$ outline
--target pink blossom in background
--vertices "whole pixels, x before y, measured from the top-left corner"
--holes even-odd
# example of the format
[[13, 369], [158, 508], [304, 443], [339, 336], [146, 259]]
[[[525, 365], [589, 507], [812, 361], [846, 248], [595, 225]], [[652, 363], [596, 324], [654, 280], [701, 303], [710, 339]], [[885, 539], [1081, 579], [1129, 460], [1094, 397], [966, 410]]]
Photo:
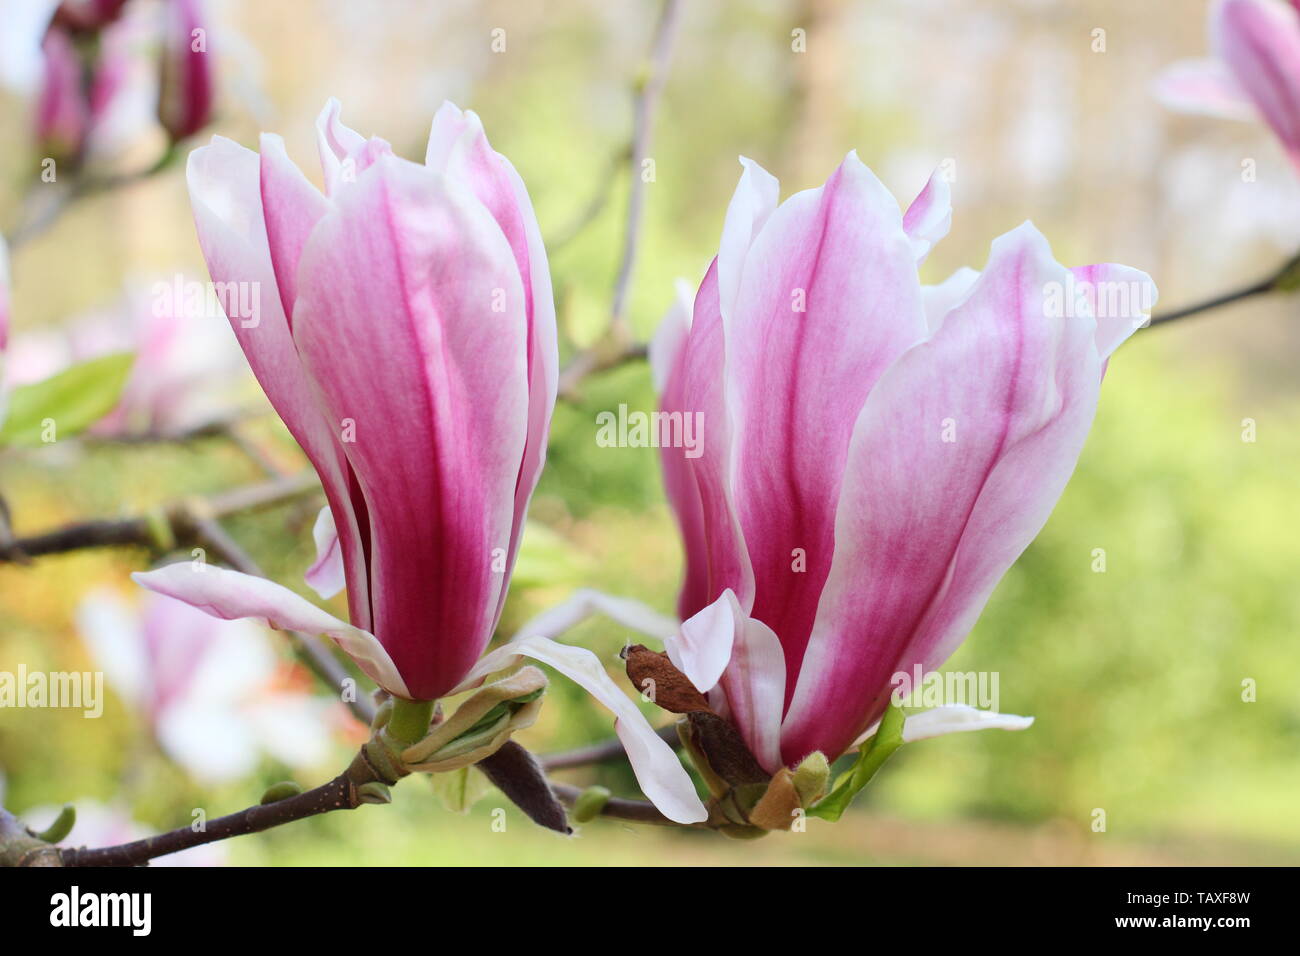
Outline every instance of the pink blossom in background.
[[293, 767], [315, 768], [331, 756], [330, 711], [341, 706], [311, 696], [307, 677], [272, 653], [266, 630], [249, 622], [220, 621], [177, 600], [148, 593], [137, 610], [111, 592], [94, 592], [81, 603], [77, 616], [78, 629], [93, 657], [118, 695], [147, 721], [164, 752], [198, 779], [209, 781], [235, 780], [253, 771], [265, 753]]
[[182, 140], [200, 131], [211, 119], [215, 96], [215, 58], [208, 45], [210, 39], [205, 4], [200, 0], [165, 0], [158, 108], [158, 119], [173, 141]]
[[46, 34], [42, 43], [44, 66], [42, 82], [35, 113], [35, 135], [38, 151], [61, 162], [77, 164], [83, 154], [91, 124], [91, 111], [82, 57], [71, 34], [62, 29], [52, 28]]
[[121, 16], [128, 0], [63, 0], [54, 11], [53, 22], [64, 29], [75, 31], [95, 32], [103, 29]]
[[[42, 75], [35, 105], [35, 134], [38, 151], [59, 161], [76, 164], [89, 157], [110, 158], [138, 141], [150, 129], [158, 79], [154, 64], [158, 26], [147, 7], [131, 7], [129, 15], [109, 22], [90, 39], [54, 22], [41, 38]], [[19, 44], [18, 39], [6, 42], [6, 47]]]
[[1214, 59], [1182, 61], [1167, 68], [1156, 81], [1157, 94], [1170, 108], [1231, 118], [1261, 117], [1272, 129], [1293, 162], [1300, 168], [1300, 6], [1280, 0], [1216, 0], [1210, 11], [1209, 33]]
[[91, 430], [102, 437], [173, 433], [217, 419], [232, 402], [247, 369], [223, 317], [195, 311], [192, 302], [172, 293], [175, 288], [187, 289], [199, 285], [193, 277], [178, 276], [131, 284], [120, 301], [110, 308], [78, 317], [59, 328], [43, 328], [14, 337], [11, 350], [9, 386], [37, 383], [77, 363], [116, 352], [134, 352], [136, 357], [119, 405]]

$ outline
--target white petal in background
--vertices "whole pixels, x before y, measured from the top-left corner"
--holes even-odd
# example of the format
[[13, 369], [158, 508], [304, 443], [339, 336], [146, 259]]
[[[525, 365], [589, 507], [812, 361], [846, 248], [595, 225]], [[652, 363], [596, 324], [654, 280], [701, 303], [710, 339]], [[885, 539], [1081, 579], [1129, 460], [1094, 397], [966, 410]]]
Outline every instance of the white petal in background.
[[139, 610], [109, 592], [90, 594], [78, 611], [78, 626], [94, 658], [117, 693], [147, 719], [165, 752], [199, 780], [214, 782], [238, 778], [253, 770], [264, 753], [294, 767], [316, 767], [330, 757], [331, 736], [328, 701], [280, 684], [287, 667], [272, 650], [269, 633], [249, 621], [222, 621], [162, 594], [146, 594]]

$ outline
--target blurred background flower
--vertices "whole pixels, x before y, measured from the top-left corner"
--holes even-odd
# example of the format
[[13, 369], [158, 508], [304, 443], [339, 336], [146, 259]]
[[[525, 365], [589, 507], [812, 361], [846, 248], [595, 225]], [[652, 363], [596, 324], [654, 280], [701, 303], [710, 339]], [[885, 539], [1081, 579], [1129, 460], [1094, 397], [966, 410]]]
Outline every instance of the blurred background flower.
[[247, 375], [246, 365], [229, 329], [213, 321], [172, 290], [193, 288], [199, 280], [186, 275], [129, 282], [117, 302], [54, 326], [35, 329], [16, 337], [10, 346], [9, 382], [12, 387], [36, 383], [83, 361], [125, 351], [134, 354], [132, 369], [117, 406], [90, 430], [99, 437], [163, 436], [198, 427], [230, 414], [240, 392], [239, 384]]
[[253, 770], [264, 753], [291, 767], [319, 768], [331, 753], [329, 703], [313, 696], [310, 676], [280, 659], [270, 649], [265, 629], [247, 622], [217, 620], [178, 601], [158, 595], [146, 595], [137, 610], [109, 591], [95, 591], [82, 602], [77, 613], [79, 628], [95, 662], [121, 700], [139, 714], [166, 754], [203, 783], [239, 778]]

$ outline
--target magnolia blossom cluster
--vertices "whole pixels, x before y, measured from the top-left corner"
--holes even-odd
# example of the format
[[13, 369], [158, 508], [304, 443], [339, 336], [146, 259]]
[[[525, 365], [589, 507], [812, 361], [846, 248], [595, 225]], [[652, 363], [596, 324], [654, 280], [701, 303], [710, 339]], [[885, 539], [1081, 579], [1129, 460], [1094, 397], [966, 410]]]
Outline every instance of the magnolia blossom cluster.
[[[963, 639], [1000, 577], [1041, 528], [1074, 467], [1095, 411], [1104, 367], [1112, 351], [1146, 319], [1140, 308], [1102, 308], [1111, 298], [1060, 296], [1077, 285], [1132, 287], [1122, 301], [1149, 305], [1155, 295], [1147, 276], [1123, 266], [1062, 267], [1029, 223], [994, 241], [985, 271], [962, 270], [938, 286], [922, 286], [917, 268], [952, 222], [948, 185], [938, 173], [906, 212], [853, 153], [822, 186], [778, 202], [778, 181], [747, 159], [713, 262], [692, 301], [665, 321], [651, 350], [664, 413], [701, 423], [698, 444], [661, 448], [666, 489], [682, 529], [687, 565], [677, 625], [598, 596], [595, 604], [663, 638], [662, 674], [687, 680], [710, 719], [730, 728], [746, 758], [774, 779], [813, 756], [831, 761], [865, 737], [888, 706], [891, 675], [914, 666], [936, 668]], [[318, 471], [328, 500], [315, 529], [319, 557], [306, 579], [324, 598], [346, 588], [350, 619], [345, 622], [270, 580], [184, 563], [135, 576], [142, 585], [225, 619], [252, 618], [333, 638], [381, 688], [400, 700], [430, 701], [464, 691], [526, 656], [550, 665], [585, 686], [610, 708], [643, 790], [673, 821], [700, 822], [711, 816], [679, 760], [591, 653], [549, 639], [573, 623], [565, 611], [541, 616], [514, 640], [483, 657], [500, 616], [531, 493], [540, 475], [557, 385], [555, 323], [546, 256], [525, 187], [510, 163], [490, 147], [477, 117], [446, 104], [436, 115], [422, 165], [345, 126], [331, 101], [316, 125], [323, 193], [290, 161], [280, 137], [263, 135], [259, 154], [218, 137], [190, 157], [188, 177], [199, 237], [213, 280], [266, 288], [259, 323], [231, 322], [259, 383]], [[982, 726], [1022, 728], [1028, 719], [952, 708], [909, 723], [907, 739]]]
[[[113, 148], [124, 127], [134, 128], [141, 105], [152, 97], [157, 121], [173, 143], [202, 130], [211, 117], [215, 98], [213, 59], [208, 55], [207, 24], [203, 0], [166, 0], [160, 10], [126, 0], [64, 0], [51, 14], [40, 41], [42, 70], [35, 110], [35, 133], [38, 150], [62, 164], [78, 166], [92, 150]], [[148, 50], [159, 43], [162, 49], [150, 77]]]

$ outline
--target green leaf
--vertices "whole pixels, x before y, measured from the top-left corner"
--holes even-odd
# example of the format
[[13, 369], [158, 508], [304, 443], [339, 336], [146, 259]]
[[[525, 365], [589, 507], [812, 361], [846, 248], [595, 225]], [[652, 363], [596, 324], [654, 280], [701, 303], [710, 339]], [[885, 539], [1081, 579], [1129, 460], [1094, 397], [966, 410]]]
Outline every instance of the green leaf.
[[47, 419], [54, 424], [56, 439], [74, 436], [97, 422], [117, 405], [134, 361], [132, 353], [115, 353], [75, 365], [45, 380], [15, 389], [9, 397], [7, 416], [0, 427], [0, 446], [16, 445], [37, 446], [44, 443]]
[[902, 730], [905, 717], [901, 707], [892, 704], [883, 716], [876, 733], [859, 749], [859, 758], [852, 768], [840, 776], [829, 794], [810, 809], [808, 814], [834, 822], [838, 820], [858, 793], [862, 790], [892, 753], [903, 744]]
[[431, 778], [434, 793], [449, 811], [462, 813], [466, 812], [491, 789], [491, 785], [481, 771], [471, 765], [451, 772], [434, 774]]
[[74, 805], [69, 803], [63, 805], [56, 819], [44, 830], [35, 834], [36, 838], [49, 843], [58, 843], [69, 835], [76, 822], [76, 813]]

